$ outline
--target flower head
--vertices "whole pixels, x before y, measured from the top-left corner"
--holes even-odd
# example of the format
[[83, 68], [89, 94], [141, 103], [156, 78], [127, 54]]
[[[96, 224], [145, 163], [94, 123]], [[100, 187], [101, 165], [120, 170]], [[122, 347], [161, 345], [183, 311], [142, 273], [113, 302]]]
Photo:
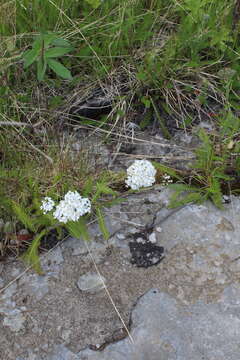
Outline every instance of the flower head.
[[152, 185], [155, 181], [156, 170], [150, 161], [146, 160], [135, 160], [135, 162], [127, 169], [127, 173], [128, 177], [126, 180], [126, 185], [128, 185], [131, 189], [136, 190], [137, 190], [142, 187], [147, 187]]
[[45, 214], [53, 209], [55, 205], [54, 201], [49, 197], [45, 197], [42, 201], [42, 204], [40, 208], [43, 212]]
[[91, 204], [89, 199], [81, 197], [79, 193], [76, 191], [74, 192], [70, 191], [66, 194], [65, 195], [64, 200], [61, 200], [59, 204], [56, 207], [56, 209], [53, 215], [54, 218], [61, 222], [66, 223], [69, 221], [78, 221], [80, 217], [91, 211]]

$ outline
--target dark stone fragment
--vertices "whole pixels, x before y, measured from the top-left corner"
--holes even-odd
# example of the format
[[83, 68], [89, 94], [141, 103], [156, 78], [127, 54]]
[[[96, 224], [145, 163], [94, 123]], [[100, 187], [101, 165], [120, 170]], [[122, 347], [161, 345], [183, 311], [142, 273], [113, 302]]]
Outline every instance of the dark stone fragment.
[[151, 243], [151, 242], [147, 240], [144, 242], [140, 243], [136, 241], [129, 242], [129, 246], [132, 257], [130, 262], [138, 267], [142, 267], [147, 268], [151, 266], [156, 265], [164, 258], [164, 248], [160, 246]]
[[112, 109], [112, 105], [114, 99], [108, 96], [107, 95], [101, 88], [96, 88], [89, 97], [77, 104], [73, 105], [73, 106], [70, 110], [70, 115], [75, 116], [83, 117], [85, 118], [98, 120], [100, 116], [104, 115], [109, 114]]
[[62, 241], [63, 238], [67, 236], [68, 232], [64, 229], [61, 230], [61, 233], [58, 233], [56, 229], [52, 229], [49, 233], [42, 238], [40, 244], [40, 250], [49, 250], [55, 246], [58, 242]]

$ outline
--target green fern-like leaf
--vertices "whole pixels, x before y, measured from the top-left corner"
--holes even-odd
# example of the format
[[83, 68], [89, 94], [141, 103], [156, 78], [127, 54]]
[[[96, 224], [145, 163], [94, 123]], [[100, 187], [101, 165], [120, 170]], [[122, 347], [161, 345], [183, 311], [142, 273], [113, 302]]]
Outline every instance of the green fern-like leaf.
[[188, 203], [196, 202], [200, 202], [202, 197], [201, 189], [196, 187], [185, 184], [171, 184], [170, 183], [169, 188], [176, 190], [175, 191], [171, 197], [169, 207], [172, 208], [184, 205]]
[[211, 185], [208, 189], [209, 196], [211, 200], [212, 200], [216, 207], [223, 209], [224, 208], [222, 202], [222, 194], [221, 187], [220, 183], [217, 178], [212, 178], [212, 181]]
[[11, 205], [12, 205], [12, 209], [16, 216], [19, 221], [28, 229], [34, 233], [37, 231], [37, 227], [35, 225], [34, 221], [19, 204], [12, 200]]
[[198, 203], [202, 201], [202, 194], [199, 192], [192, 192], [187, 194], [183, 197], [181, 197], [182, 193], [177, 192], [170, 198], [170, 202], [169, 206], [170, 208], [174, 208], [180, 206], [190, 203]]
[[205, 172], [209, 172], [212, 168], [213, 164], [214, 149], [213, 144], [208, 134], [202, 129], [201, 128], [198, 134], [198, 135], [201, 141], [202, 141], [202, 145], [197, 149], [195, 151], [197, 157], [195, 162], [192, 168], [199, 169]]
[[37, 273], [42, 274], [42, 272], [39, 255], [38, 250], [42, 237], [46, 235], [48, 231], [46, 230], [48, 229], [45, 229], [40, 232], [40, 233], [36, 235], [27, 251], [22, 256], [22, 260], [28, 265], [32, 266]]
[[176, 184], [169, 184], [168, 187], [169, 188], [177, 191], [178, 192], [190, 191], [195, 192], [199, 191], [199, 188], [195, 186], [187, 185], [189, 184], [174, 183]]
[[96, 188], [96, 192], [92, 199], [92, 203], [96, 202], [102, 194], [103, 195], [111, 195], [116, 196], [117, 194], [117, 192], [113, 190], [105, 183], [97, 183]]
[[70, 221], [65, 225], [66, 229], [69, 231], [70, 235], [76, 238], [83, 238], [83, 240], [88, 241], [90, 240], [89, 232], [88, 232], [85, 219], [84, 217], [79, 217], [81, 218], [77, 221], [76, 222]]
[[182, 179], [180, 175], [178, 175], [176, 171], [171, 168], [168, 167], [164, 165], [154, 161], [152, 161], [152, 163], [156, 169], [160, 170], [161, 172], [166, 173], [172, 177], [177, 179], [181, 181], [182, 181]]
[[125, 198], [115, 198], [117, 199], [110, 200], [106, 202], [104, 202], [104, 207], [110, 208], [109, 207], [125, 202], [124, 201], [126, 202], [128, 200]]
[[82, 193], [84, 197], [87, 197], [92, 193], [93, 189], [94, 182], [92, 177], [89, 177], [84, 186], [82, 190]]
[[110, 234], [107, 228], [103, 214], [100, 208], [97, 208], [96, 210], [97, 216], [99, 227], [102, 233], [105, 240], [108, 240], [110, 236]]

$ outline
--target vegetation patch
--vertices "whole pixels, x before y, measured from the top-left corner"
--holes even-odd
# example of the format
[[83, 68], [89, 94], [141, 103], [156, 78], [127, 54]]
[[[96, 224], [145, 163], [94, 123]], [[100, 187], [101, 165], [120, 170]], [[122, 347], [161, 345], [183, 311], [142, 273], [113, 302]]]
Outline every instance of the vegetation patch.
[[[53, 245], [63, 237], [64, 231], [73, 232], [80, 230], [79, 235], [87, 237], [87, 221], [97, 221], [105, 239], [110, 236], [104, 221], [103, 207], [112, 205], [133, 191], [126, 186], [126, 169], [117, 172], [101, 167], [92, 167], [88, 149], [73, 150], [75, 135], [81, 129], [83, 138], [97, 132], [102, 134], [103, 142], [117, 149], [118, 140], [125, 136], [125, 141], [130, 143], [136, 127], [141, 132], [151, 131], [167, 141], [174, 142], [176, 133], [197, 136], [200, 145], [194, 150], [196, 160], [185, 170], [165, 166], [155, 159], [152, 163], [157, 171], [156, 182], [176, 189], [170, 205], [177, 206], [190, 202], [200, 202], [209, 199], [219, 208], [223, 208], [223, 195], [240, 195], [240, 119], [239, 115], [240, 77], [239, 56], [240, 50], [238, 1], [210, 0], [121, 0], [87, 0], [83, 1], [49, 0], [37, 1], [18, 0], [3, 2], [0, 6], [0, 173], [0, 256], [4, 259], [7, 254], [21, 255], [25, 251], [24, 259], [35, 263], [39, 271], [38, 249], [48, 248], [48, 240]], [[91, 201], [92, 211], [75, 230], [54, 221], [40, 210], [42, 199], [49, 197], [57, 203], [70, 191], [76, 191]]]

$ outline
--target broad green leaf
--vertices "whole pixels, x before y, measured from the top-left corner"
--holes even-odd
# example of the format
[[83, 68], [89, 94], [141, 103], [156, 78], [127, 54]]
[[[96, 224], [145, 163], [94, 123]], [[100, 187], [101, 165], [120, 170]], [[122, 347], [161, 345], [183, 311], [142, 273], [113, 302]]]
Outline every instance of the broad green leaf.
[[52, 45], [56, 46], [63, 47], [73, 48], [70, 42], [62, 38], [58, 38], [52, 41]]
[[84, 0], [95, 9], [98, 8], [101, 4], [101, 0]]
[[97, 208], [96, 210], [97, 216], [99, 227], [102, 233], [105, 240], [108, 240], [110, 236], [110, 234], [107, 228], [104, 217], [100, 208]]
[[49, 66], [56, 74], [65, 79], [72, 80], [72, 76], [69, 70], [59, 62], [55, 60], [51, 59], [47, 59], [47, 63]]
[[42, 81], [44, 78], [44, 77], [46, 70], [47, 64], [45, 59], [41, 60], [43, 59], [40, 58], [37, 63], [37, 77], [38, 81]]
[[42, 41], [44, 42], [44, 47], [46, 47], [51, 44], [51, 43], [57, 39], [57, 36], [55, 34], [51, 33], [46, 33], [48, 34], [43, 34], [40, 36]]
[[29, 50], [23, 54], [24, 64], [24, 68], [27, 68], [28, 67], [36, 60], [40, 53], [40, 48], [38, 49], [39, 48], [34, 48], [30, 50]]
[[43, 40], [41, 35], [39, 36], [37, 36], [32, 45], [33, 50], [34, 49], [38, 49], [39, 50], [42, 48], [43, 44]]
[[30, 66], [37, 58], [40, 54], [42, 46], [43, 46], [43, 42], [41, 36], [38, 36], [35, 40], [32, 45], [32, 49], [27, 51], [23, 54], [24, 64], [24, 68], [26, 68]]
[[45, 57], [48, 58], [53, 58], [62, 56], [70, 52], [73, 49], [70, 47], [52, 47], [54, 48], [50, 48], [45, 51]]

